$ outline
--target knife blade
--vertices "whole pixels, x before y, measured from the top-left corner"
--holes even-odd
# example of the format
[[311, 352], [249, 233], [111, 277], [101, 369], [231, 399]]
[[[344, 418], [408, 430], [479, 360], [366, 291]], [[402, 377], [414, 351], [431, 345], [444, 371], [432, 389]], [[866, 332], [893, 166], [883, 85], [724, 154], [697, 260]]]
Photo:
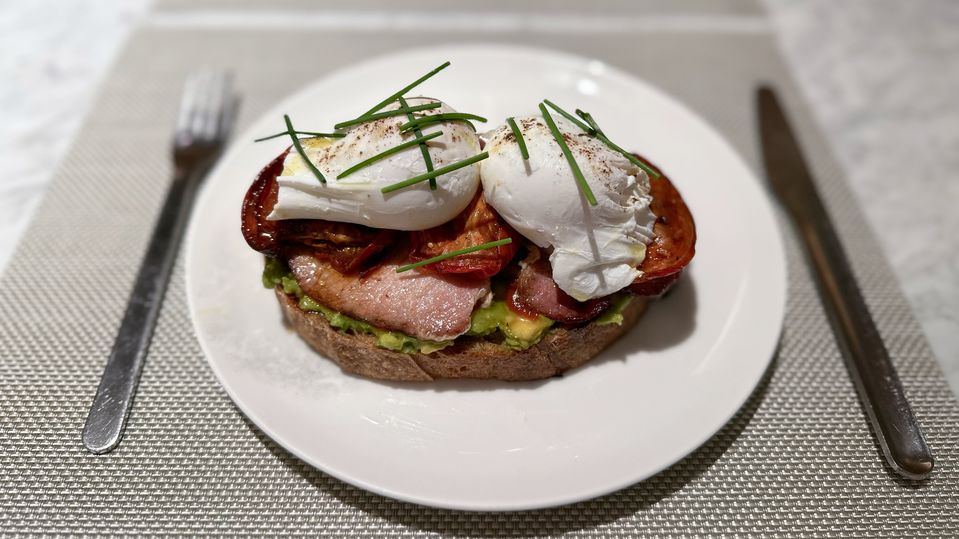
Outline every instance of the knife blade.
[[813, 178], [785, 114], [773, 89], [761, 86], [756, 95], [763, 157], [769, 184], [791, 217], [806, 248], [807, 257], [814, 270], [819, 292], [834, 334], [859, 397], [885, 458], [896, 473], [908, 479], [916, 480], [928, 477], [935, 464], [919, 424], [909, 403], [885, 345], [865, 302], [839, 238], [815, 186]]

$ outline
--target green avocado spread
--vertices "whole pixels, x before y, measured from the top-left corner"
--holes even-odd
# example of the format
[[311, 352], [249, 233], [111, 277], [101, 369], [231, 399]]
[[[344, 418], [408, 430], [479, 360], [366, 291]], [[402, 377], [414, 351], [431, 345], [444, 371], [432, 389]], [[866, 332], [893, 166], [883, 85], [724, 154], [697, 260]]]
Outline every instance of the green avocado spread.
[[[372, 335], [380, 347], [405, 353], [418, 353], [428, 354], [452, 345], [454, 341], [433, 341], [416, 338], [400, 332], [382, 329], [328, 308], [305, 294], [286, 265], [279, 259], [267, 257], [262, 278], [263, 286], [270, 289], [280, 286], [286, 294], [295, 295], [298, 299], [298, 305], [302, 310], [321, 314], [333, 327], [345, 332]], [[487, 337], [498, 331], [502, 334], [504, 345], [517, 350], [524, 350], [538, 343], [553, 325], [553, 321], [541, 315], [534, 319], [522, 317], [508, 309], [504, 301], [496, 300], [489, 305], [473, 311], [470, 328], [464, 335], [470, 337]], [[622, 312], [632, 297], [627, 294], [615, 297], [611, 307], [593, 322], [599, 324], [621, 324], [623, 320]]]
[[553, 324], [552, 320], [541, 315], [534, 319], [525, 318], [518, 315], [508, 309], [505, 302], [501, 300], [495, 300], [490, 305], [476, 310], [472, 316], [470, 329], [466, 332], [466, 336], [485, 337], [499, 330], [503, 336], [503, 344], [513, 349], [524, 350], [537, 343]]

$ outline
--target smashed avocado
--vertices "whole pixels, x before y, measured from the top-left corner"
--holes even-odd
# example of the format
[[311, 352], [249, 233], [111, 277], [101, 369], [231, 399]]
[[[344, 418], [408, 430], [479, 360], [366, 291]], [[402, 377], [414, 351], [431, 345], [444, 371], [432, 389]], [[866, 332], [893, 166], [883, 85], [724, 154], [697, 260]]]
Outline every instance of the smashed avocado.
[[[428, 354], [452, 345], [454, 341], [431, 341], [412, 337], [401, 332], [385, 330], [328, 308], [304, 294], [291, 272], [281, 260], [267, 257], [262, 277], [264, 287], [269, 288], [280, 286], [286, 294], [295, 295], [299, 301], [298, 305], [302, 310], [322, 314], [333, 327], [344, 331], [375, 336], [377, 346], [399, 352]], [[470, 328], [465, 335], [473, 337], [484, 337], [500, 330], [504, 339], [503, 344], [515, 350], [524, 350], [538, 343], [555, 322], [541, 315], [534, 319], [523, 317], [508, 309], [504, 301], [496, 300], [489, 305], [476, 310], [472, 315]], [[593, 322], [597, 324], [623, 324], [622, 312], [633, 297], [628, 294], [622, 294], [615, 297], [610, 308]]]
[[[472, 336], [486, 336], [497, 330], [501, 331], [504, 337], [504, 344], [516, 350], [524, 350], [538, 343], [553, 325], [554, 321], [540, 314], [536, 319], [525, 318], [515, 313], [507, 307], [505, 301], [497, 300], [490, 305], [479, 309], [473, 313], [471, 329], [465, 335]], [[615, 297], [610, 308], [592, 322], [599, 325], [612, 324], [622, 325], [623, 320], [622, 312], [632, 299], [632, 295], [625, 294]]]
[[611, 324], [622, 325], [624, 318], [622, 314], [624, 310], [632, 300], [633, 296], [627, 293], [622, 293], [613, 297], [612, 304], [606, 311], [592, 322], [598, 325], [602, 325]]
[[271, 289], [280, 285], [285, 293], [296, 295], [299, 301], [298, 305], [302, 310], [322, 314], [333, 327], [346, 332], [371, 335], [375, 337], [377, 346], [396, 351], [407, 353], [419, 352], [425, 354], [431, 353], [451, 345], [453, 341], [433, 341], [415, 338], [400, 332], [381, 329], [328, 308], [304, 294], [297, 282], [283, 262], [278, 259], [267, 257], [262, 277], [264, 287]]
[[469, 336], [486, 336], [498, 330], [504, 335], [504, 344], [514, 349], [524, 350], [536, 344], [553, 324], [552, 320], [541, 315], [534, 319], [522, 317], [508, 309], [504, 301], [498, 300], [473, 312], [470, 330], [465, 334]]

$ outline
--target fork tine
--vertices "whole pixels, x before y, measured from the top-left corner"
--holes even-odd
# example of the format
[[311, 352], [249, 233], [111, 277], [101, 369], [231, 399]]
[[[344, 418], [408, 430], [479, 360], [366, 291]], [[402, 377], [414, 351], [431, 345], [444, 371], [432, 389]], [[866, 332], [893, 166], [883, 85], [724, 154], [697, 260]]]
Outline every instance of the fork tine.
[[199, 96], [199, 73], [194, 73], [189, 76], [184, 84], [184, 88], [180, 104], [175, 130], [175, 136], [177, 140], [182, 140], [190, 136], [192, 130], [192, 126]]
[[236, 104], [233, 89], [233, 74], [230, 70], [223, 73], [223, 84], [220, 96], [222, 104], [217, 124], [217, 138], [224, 138], [228, 135], [232, 126], [234, 110]]
[[205, 134], [207, 130], [210, 103], [212, 96], [212, 86], [215, 75], [208, 69], [203, 69], [197, 76], [197, 95], [191, 115], [190, 136], [196, 140], [206, 140]]
[[232, 92], [232, 75], [228, 72], [203, 69], [190, 76], [184, 85], [184, 92], [178, 117], [175, 139], [179, 144], [190, 144], [191, 142], [212, 143], [222, 140], [228, 136], [234, 98]]
[[207, 99], [205, 108], [203, 112], [204, 116], [204, 123], [202, 135], [203, 139], [207, 141], [211, 141], [216, 139], [218, 132], [218, 128], [222, 106], [222, 95], [224, 83], [222, 74], [218, 72], [211, 72]]
[[224, 72], [216, 72], [211, 75], [209, 91], [209, 96], [204, 112], [204, 125], [203, 136], [204, 140], [212, 141], [217, 139], [223, 135], [223, 121], [228, 106], [230, 87], [230, 78], [228, 74]]
[[226, 72], [220, 72], [217, 73], [214, 91], [214, 99], [210, 117], [210, 135], [212, 139], [216, 139], [220, 137], [222, 133], [222, 125], [224, 114], [228, 106], [229, 76]]

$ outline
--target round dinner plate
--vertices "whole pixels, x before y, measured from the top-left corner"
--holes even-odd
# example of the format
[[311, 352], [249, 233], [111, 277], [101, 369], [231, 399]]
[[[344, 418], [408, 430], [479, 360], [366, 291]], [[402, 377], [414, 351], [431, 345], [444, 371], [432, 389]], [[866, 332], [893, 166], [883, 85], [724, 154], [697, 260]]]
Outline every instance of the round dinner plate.
[[[376, 58], [330, 74], [279, 103], [237, 139], [207, 180], [193, 216], [187, 245], [187, 291], [197, 335], [212, 369], [236, 405], [267, 435], [302, 460], [341, 480], [382, 495], [430, 506], [471, 510], [519, 510], [561, 505], [612, 492], [647, 478], [682, 459], [716, 433], [746, 401], [767, 368], [780, 333], [785, 303], [785, 266], [783, 248], [771, 206], [756, 177], [726, 141], [698, 115], [656, 87], [596, 60], [545, 50], [502, 45], [478, 44], [412, 50]], [[557, 378], [537, 382], [445, 381], [419, 384], [378, 382], [345, 374], [285, 328], [274, 294], [260, 285], [263, 257], [246, 246], [239, 229], [240, 201], [257, 172], [289, 144], [281, 138], [254, 145], [252, 139], [283, 130], [282, 114], [289, 113], [300, 129], [323, 130], [362, 111], [447, 59], [453, 64], [409, 94], [439, 97], [458, 110], [478, 114], [491, 120], [480, 131], [498, 126], [507, 117], [534, 113], [544, 97], [567, 109], [588, 109], [616, 143], [647, 156], [667, 173], [686, 199], [698, 226], [697, 254], [681, 281], [667, 297], [653, 302], [637, 327], [588, 364]]]

